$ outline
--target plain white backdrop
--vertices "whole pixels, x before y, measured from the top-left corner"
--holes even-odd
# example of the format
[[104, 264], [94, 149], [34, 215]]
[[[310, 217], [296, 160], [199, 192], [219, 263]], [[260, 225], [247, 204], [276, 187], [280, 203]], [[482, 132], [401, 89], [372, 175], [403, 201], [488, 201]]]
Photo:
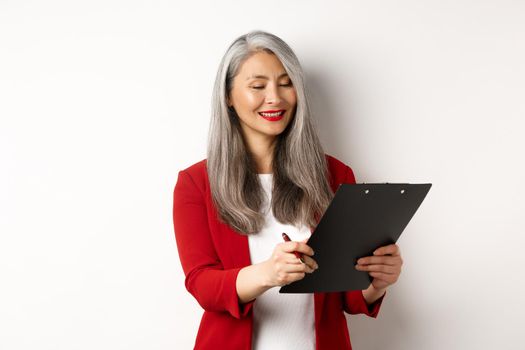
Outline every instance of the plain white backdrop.
[[390, 288], [377, 320], [361, 315], [347, 316], [354, 349], [524, 349], [523, 335], [525, 244], [523, 221], [525, 190], [525, 120], [525, 3], [518, 1], [415, 1], [193, 1], [19, 1], [0, 0], [0, 350], [103, 349], [192, 349], [202, 310], [184, 287], [184, 277], [176, 250], [172, 220], [172, 195], [178, 171], [205, 157], [212, 87], [218, 65], [228, 45], [238, 36], [258, 28], [278, 35], [294, 49], [306, 72], [319, 132], [325, 151], [353, 167], [358, 182], [432, 182], [433, 187], [398, 242], [405, 262], [399, 281]]

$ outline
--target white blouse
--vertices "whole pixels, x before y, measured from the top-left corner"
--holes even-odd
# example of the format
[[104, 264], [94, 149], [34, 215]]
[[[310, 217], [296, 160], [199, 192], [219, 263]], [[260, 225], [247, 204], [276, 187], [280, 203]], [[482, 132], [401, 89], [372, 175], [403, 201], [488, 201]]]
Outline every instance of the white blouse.
[[[279, 294], [279, 287], [274, 287], [257, 297], [253, 306], [253, 317], [254, 321], [252, 345], [252, 350], [292, 350], [296, 349], [307, 350], [315, 350], [314, 309], [314, 294]], [[292, 241], [303, 240], [310, 237], [312, 231], [306, 226], [298, 227], [278, 222], [274, 217], [270, 206], [273, 174], [258, 174], [266, 195], [266, 199], [263, 208], [266, 218], [265, 225], [259, 233], [248, 236], [251, 263], [255, 264], [265, 261], [271, 256], [276, 245], [283, 242], [282, 233], [286, 232]]]

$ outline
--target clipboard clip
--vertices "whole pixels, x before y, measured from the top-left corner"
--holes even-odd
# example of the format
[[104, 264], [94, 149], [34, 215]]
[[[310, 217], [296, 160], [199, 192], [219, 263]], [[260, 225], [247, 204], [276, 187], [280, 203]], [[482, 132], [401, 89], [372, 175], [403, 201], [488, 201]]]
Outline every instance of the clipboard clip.
[[[395, 183], [384, 182], [378, 184], [388, 184], [404, 185], [404, 184], [408, 185], [408, 183]], [[365, 189], [364, 193], [367, 194], [370, 192], [369, 189]], [[400, 192], [402, 194], [406, 193], [405, 192], [405, 189], [401, 189]], [[365, 185], [368, 183], [364, 182], [361, 184]], [[377, 184], [379, 183], [371, 183], [373, 184]]]

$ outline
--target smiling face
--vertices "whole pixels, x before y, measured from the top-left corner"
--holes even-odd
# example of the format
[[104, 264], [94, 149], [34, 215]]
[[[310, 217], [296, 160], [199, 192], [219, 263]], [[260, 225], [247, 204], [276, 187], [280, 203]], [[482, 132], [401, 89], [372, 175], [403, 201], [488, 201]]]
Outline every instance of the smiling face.
[[296, 106], [296, 91], [281, 62], [274, 54], [263, 51], [253, 55], [242, 64], [237, 75], [233, 79], [232, 89], [228, 101], [228, 105], [233, 107], [237, 113], [244, 137], [250, 140], [258, 140], [262, 138], [271, 140], [284, 131], [294, 115]]

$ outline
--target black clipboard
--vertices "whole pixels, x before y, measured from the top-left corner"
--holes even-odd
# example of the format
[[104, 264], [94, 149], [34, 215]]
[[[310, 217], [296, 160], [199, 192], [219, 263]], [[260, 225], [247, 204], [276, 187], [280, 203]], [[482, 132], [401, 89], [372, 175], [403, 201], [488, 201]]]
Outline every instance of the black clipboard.
[[374, 250], [381, 246], [396, 243], [401, 234], [421, 204], [433, 184], [385, 183], [364, 183], [362, 184], [340, 184], [333, 198], [307, 243], [315, 252], [313, 257], [319, 265], [318, 269], [312, 273], [307, 273], [303, 279], [280, 288], [279, 293], [295, 293], [334, 292], [367, 289], [373, 279], [366, 271], [359, 271], [354, 268], [359, 258], [372, 255]]

